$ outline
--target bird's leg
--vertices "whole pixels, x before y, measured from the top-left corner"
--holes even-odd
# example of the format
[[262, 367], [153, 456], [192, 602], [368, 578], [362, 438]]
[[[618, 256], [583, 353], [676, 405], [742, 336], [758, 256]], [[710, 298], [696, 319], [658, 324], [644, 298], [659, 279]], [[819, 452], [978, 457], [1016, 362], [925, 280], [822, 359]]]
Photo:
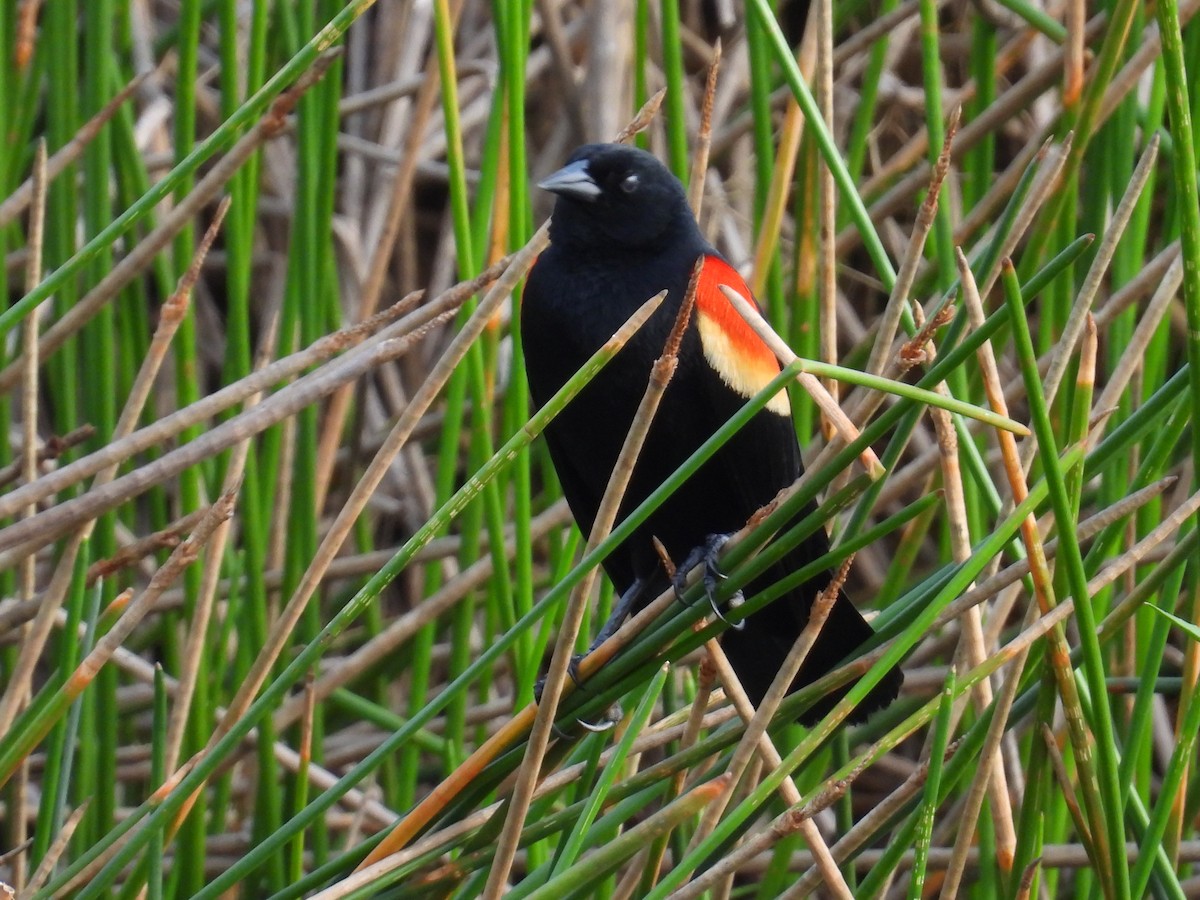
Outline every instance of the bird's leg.
[[[734, 624], [725, 619], [718, 607], [715, 594], [719, 581], [728, 578], [718, 567], [718, 558], [721, 550], [730, 538], [731, 534], [712, 534], [707, 537], [702, 545], [693, 548], [683, 562], [676, 570], [673, 580], [673, 585], [677, 599], [686, 604], [684, 597], [687, 585], [687, 578], [691, 571], [699, 565], [703, 564], [704, 568], [702, 579], [706, 594], [715, 615], [735, 630], [741, 630], [744, 626], [744, 621]], [[738, 590], [729, 598], [731, 608], [739, 605], [745, 600], [742, 591]]]
[[[587, 689], [579, 679], [578, 667], [580, 662], [615, 634], [646, 590], [646, 580], [638, 578], [620, 597], [610, 616], [589, 646], [586, 653], [573, 655], [568, 665], [568, 674], [578, 689]], [[581, 726], [590, 731], [599, 732], [612, 728], [621, 717], [619, 713], [614, 720], [611, 711], [603, 723], [597, 724], [577, 720]], [[539, 703], [545, 680], [544, 674], [535, 684], [535, 698]]]
[[593, 640], [585, 654], [576, 657], [572, 662], [576, 664], [584, 657], [594, 651], [614, 635], [632, 611], [634, 607], [646, 592], [647, 584], [645, 579], [637, 578], [621, 596], [606, 622]]

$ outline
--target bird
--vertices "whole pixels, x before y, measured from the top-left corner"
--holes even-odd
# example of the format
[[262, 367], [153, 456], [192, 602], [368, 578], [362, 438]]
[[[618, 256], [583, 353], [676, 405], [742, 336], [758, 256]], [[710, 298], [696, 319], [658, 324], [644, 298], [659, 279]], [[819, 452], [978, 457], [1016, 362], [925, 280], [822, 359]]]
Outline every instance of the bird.
[[[618, 523], [660, 486], [678, 466], [781, 370], [774, 354], [736, 311], [719, 287], [724, 284], [751, 300], [752, 294], [734, 267], [703, 237], [680, 181], [652, 153], [624, 144], [585, 144], [574, 151], [563, 167], [538, 184], [555, 196], [547, 245], [530, 269], [521, 299], [520, 332], [531, 401], [539, 409], [644, 302], [665, 289], [665, 299], [647, 322], [544, 430], [550, 458], [577, 525], [588, 534], [654, 364], [676, 319], [694, 269], [698, 269], [695, 306], [679, 347], [678, 364], [644, 441], [617, 514]], [[804, 472], [786, 392], [779, 392], [604, 560], [604, 570], [621, 597], [611, 628], [627, 613], [636, 612], [701, 560], [711, 586], [720, 544]], [[832, 572], [821, 573], [745, 618], [742, 629], [725, 631], [721, 646], [752, 703], [760, 703], [807, 620], [817, 594], [831, 585]], [[839, 594], [789, 693], [832, 670], [875, 634], [845, 593]], [[751, 596], [829, 551], [829, 539], [821, 527], [745, 588]], [[851, 719], [859, 722], [897, 698], [903, 676], [898, 666], [892, 669], [854, 710]], [[799, 717], [812, 726], [849, 690], [849, 685], [820, 699]], [[673, 561], [684, 561], [676, 577], [668, 576], [655, 540]], [[813, 513], [810, 503], [796, 518]]]

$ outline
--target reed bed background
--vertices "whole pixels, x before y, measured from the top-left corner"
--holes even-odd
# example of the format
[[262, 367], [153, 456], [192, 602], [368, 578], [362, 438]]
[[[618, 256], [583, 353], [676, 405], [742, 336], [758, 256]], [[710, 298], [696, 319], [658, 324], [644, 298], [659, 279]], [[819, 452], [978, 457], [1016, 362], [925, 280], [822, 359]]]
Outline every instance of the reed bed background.
[[[1200, 590], [1196, 466], [1200, 451], [1200, 222], [1193, 115], [1200, 103], [1200, 37], [1195, 0], [1025, 2], [682, 0], [373, 0], [239, 3], [234, 0], [2, 0], [0, 21], [0, 246], [8, 288], [0, 348], [0, 877], [25, 897], [498, 897], [554, 897], [1199, 896]], [[550, 201], [531, 186], [583, 141], [613, 139], [646, 103], [636, 136], [697, 191], [704, 229], [751, 281], [779, 344], [810, 474], [724, 554], [730, 592], [780, 547], [828, 526], [849, 594], [875, 617], [880, 644], [820, 685], [754, 717], [725, 676], [709, 608], [665, 598], [583, 665], [584, 690], [551, 673], [561, 736], [530, 705], [573, 592], [587, 591], [576, 647], [584, 648], [613, 600], [608, 583], [583, 580], [620, 534], [590, 542], [574, 528], [538, 435], [555, 405], [531, 418], [516, 328], [521, 278], [542, 245]], [[841, 725], [854, 699], [900, 658], [907, 674], [901, 700], [863, 726]], [[813, 731], [791, 724], [802, 705], [853, 671], [863, 682]], [[824, 419], [811, 397], [817, 375], [849, 418]], [[821, 515], [775, 536], [790, 509], [814, 497]], [[620, 723], [602, 734], [580, 728], [609, 714]]]

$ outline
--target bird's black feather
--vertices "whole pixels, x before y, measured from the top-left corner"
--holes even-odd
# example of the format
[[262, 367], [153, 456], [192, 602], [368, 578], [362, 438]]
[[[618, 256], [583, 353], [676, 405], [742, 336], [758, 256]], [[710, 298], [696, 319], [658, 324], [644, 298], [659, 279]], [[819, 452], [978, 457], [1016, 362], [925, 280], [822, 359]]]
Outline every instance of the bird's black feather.
[[[559, 194], [551, 226], [551, 244], [531, 270], [522, 300], [521, 331], [532, 400], [543, 405], [642, 303], [665, 288], [668, 296], [654, 315], [609, 364], [545, 430], [551, 457], [573, 514], [584, 534], [588, 533], [655, 360], [660, 356], [698, 258], [706, 257], [715, 265], [726, 265], [699, 232], [680, 183], [649, 153], [618, 145], [586, 145], [568, 161], [572, 176], [545, 183]], [[651, 540], [656, 536], [677, 563], [710, 535], [735, 531], [804, 471], [790, 417], [765, 407], [735, 435], [607, 559], [604, 569], [621, 593], [638, 578], [660, 589], [669, 584]], [[700, 333], [700, 310], [691, 318], [680, 350], [678, 367], [659, 406], [624, 497], [618, 520], [638, 505], [748, 399], [714, 367]], [[752, 701], [760, 701], [806, 622], [816, 594], [828, 585], [833, 573], [822, 574], [748, 618], [744, 630], [725, 634], [722, 645]], [[874, 634], [843, 593], [792, 687], [800, 687], [829, 671]], [[750, 596], [827, 552], [828, 540], [820, 529], [746, 588]], [[896, 697], [903, 676], [894, 669], [855, 711], [859, 719]], [[844, 691], [826, 697], [801, 718], [812, 723], [839, 699]]]

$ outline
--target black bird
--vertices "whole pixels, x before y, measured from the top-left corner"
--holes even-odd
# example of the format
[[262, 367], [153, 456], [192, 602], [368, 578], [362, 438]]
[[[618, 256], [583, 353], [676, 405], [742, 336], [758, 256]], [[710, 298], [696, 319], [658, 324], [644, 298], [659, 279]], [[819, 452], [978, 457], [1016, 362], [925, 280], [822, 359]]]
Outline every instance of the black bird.
[[[622, 144], [588, 144], [574, 151], [566, 166], [539, 184], [557, 196], [550, 228], [550, 244], [532, 268], [522, 297], [521, 331], [532, 400], [541, 407], [641, 304], [665, 288], [668, 296], [648, 323], [545, 430], [552, 461], [577, 524], [587, 535], [654, 363], [675, 320], [697, 259], [703, 258], [694, 310], [680, 349], [678, 367], [653, 421], [618, 513], [619, 523], [780, 370], [777, 360], [718, 289], [724, 283], [749, 298], [751, 293], [736, 271], [701, 235], [680, 182], [651, 154]], [[696, 558], [696, 548], [706, 548], [710, 560], [723, 535], [741, 528], [753, 514], [804, 471], [785, 393], [780, 392], [651, 516], [603, 564], [615, 587], [636, 611], [670, 584], [651, 539], [657, 536], [674, 562]], [[830, 584], [832, 573], [822, 573], [748, 618], [742, 631], [727, 631], [721, 644], [752, 701], [759, 703], [807, 620], [816, 595]], [[793, 684], [793, 691], [827, 673], [874, 634], [848, 598], [842, 593]], [[753, 595], [828, 551], [828, 537], [820, 529], [745, 589]], [[903, 679], [899, 668], [892, 670], [856, 710], [858, 721], [895, 699]], [[845, 692], [824, 697], [800, 719], [815, 723]]]

